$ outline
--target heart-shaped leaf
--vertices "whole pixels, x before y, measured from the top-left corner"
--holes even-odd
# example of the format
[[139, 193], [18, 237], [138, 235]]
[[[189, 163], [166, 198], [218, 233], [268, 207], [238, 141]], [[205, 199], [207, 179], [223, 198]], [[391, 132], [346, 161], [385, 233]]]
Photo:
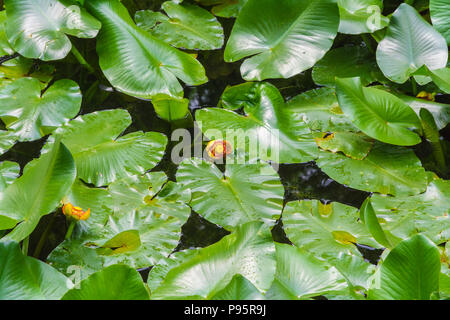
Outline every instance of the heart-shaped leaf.
[[416, 10], [407, 4], [403, 3], [399, 7], [393, 14], [385, 37], [379, 44], [377, 50], [377, 61], [380, 68], [386, 77], [392, 81], [399, 83], [403, 83], [407, 81], [411, 75], [424, 65], [431, 70], [440, 69], [446, 67], [448, 56], [448, 49], [447, 44], [443, 36], [424, 20]]
[[147, 99], [159, 93], [181, 97], [183, 90], [177, 78], [190, 85], [198, 85], [207, 82], [203, 66], [193, 57], [170, 46], [163, 41], [152, 36], [145, 31], [137, 27], [131, 18], [125, 6], [117, 0], [98, 0], [86, 2], [86, 6], [91, 13], [101, 21], [102, 28], [97, 39], [97, 52], [99, 56], [99, 64], [106, 77], [116, 89], [129, 95]]
[[21, 78], [6, 86], [0, 89], [0, 117], [6, 125], [8, 129], [14, 131], [20, 141], [30, 141], [38, 139], [50, 133], [76, 115], [80, 109], [82, 98], [80, 89], [74, 81], [66, 79], [57, 81], [43, 93], [41, 93], [41, 85], [38, 79], [34, 78]]
[[224, 174], [213, 164], [197, 158], [185, 159], [180, 165], [177, 174], [177, 181], [192, 192], [191, 207], [197, 212], [202, 215], [208, 220], [229, 229], [250, 221], [263, 221], [273, 225], [281, 214], [284, 191], [278, 176], [274, 170], [267, 164], [227, 164]]
[[324, 205], [319, 200], [309, 201], [305, 201], [288, 202], [283, 212], [283, 223], [284, 229], [288, 237], [295, 245], [320, 256], [328, 255], [335, 256], [342, 252], [346, 253], [359, 255], [356, 243], [361, 244], [372, 245], [376, 244], [364, 224], [358, 221], [359, 217], [357, 209], [340, 203], [335, 202]]
[[136, 270], [124, 265], [113, 265], [93, 274], [86, 279], [82, 280], [80, 284], [80, 288], [74, 288], [68, 291], [62, 298], [62, 300], [149, 300], [149, 294], [144, 284], [140, 275]]
[[222, 26], [213, 15], [203, 8], [188, 3], [176, 4], [171, 1], [167, 1], [162, 4], [162, 8], [168, 16], [158, 16], [157, 25], [152, 25], [154, 20], [152, 18], [147, 22], [145, 11], [137, 12], [135, 18], [137, 26], [142, 28], [158, 38], [173, 46], [180, 48], [203, 50], [208, 50], [219, 49], [223, 46], [224, 40], [224, 36]]
[[18, 224], [15, 229], [4, 238], [16, 241], [20, 241], [28, 236], [34, 229], [42, 216], [47, 214], [54, 210], [69, 190], [75, 179], [76, 174], [75, 163], [68, 149], [61, 143], [58, 140], [53, 146], [50, 152], [44, 154], [38, 159], [33, 161], [26, 166], [22, 176], [16, 180], [2, 193], [0, 193], [0, 215], [10, 219], [10, 224], [0, 225], [0, 229], [9, 229]]
[[[54, 135], [62, 138], [63, 142], [71, 152], [76, 162], [78, 177], [86, 182], [101, 186], [106, 185], [129, 174], [142, 174], [151, 169], [162, 159], [167, 143], [167, 139], [163, 134], [155, 132], [135, 132], [120, 136], [131, 123], [131, 118], [128, 112], [122, 109], [115, 109], [96, 112], [80, 116], [70, 122], [56, 131]], [[46, 148], [52, 145], [55, 138], [51, 137]]]
[[160, 94], [153, 97], [152, 102], [155, 110], [159, 117], [165, 120], [170, 121], [179, 120], [185, 118], [189, 111], [189, 100], [185, 98], [175, 98], [162, 94]]
[[391, 251], [383, 262], [379, 271], [378, 277], [372, 286], [368, 296], [369, 299], [398, 300], [429, 300], [432, 292], [437, 291], [439, 284], [440, 262], [440, 256], [438, 248], [428, 239], [422, 235], [416, 235], [401, 242]]
[[250, 153], [257, 152], [251, 156], [280, 163], [300, 163], [314, 160], [317, 156], [317, 147], [311, 135], [309, 129], [302, 118], [293, 117], [290, 109], [285, 108], [285, 104], [282, 96], [276, 87], [267, 83], [247, 83], [226, 89], [222, 98], [222, 106], [235, 110], [244, 107], [244, 116], [231, 111], [215, 108], [207, 108], [196, 111], [196, 119], [203, 133], [210, 138], [214, 138], [210, 134], [221, 133], [222, 138], [227, 140], [237, 148], [244, 150], [250, 148]]
[[238, 16], [225, 50], [225, 61], [234, 62], [246, 57], [253, 56], [242, 63], [241, 70], [243, 78], [248, 81], [255, 80], [262, 80], [270, 78], [288, 78], [298, 74], [312, 67], [317, 61], [321, 59], [330, 48], [337, 33], [339, 22], [339, 11], [334, 0], [287, 0], [283, 1], [261, 0], [249, 0]]
[[59, 299], [73, 286], [72, 282], [63, 275], [53, 268], [45, 263], [30, 257], [24, 256], [21, 251], [18, 243], [10, 241], [0, 242], [0, 300], [55, 300]]
[[290, 299], [303, 299], [311, 297], [318, 296], [331, 292], [340, 291], [346, 287], [346, 282], [342, 275], [333, 267], [327, 263], [316, 258], [303, 249], [285, 244], [276, 243], [276, 253], [277, 267], [274, 282], [266, 295], [268, 299], [279, 299], [283, 300]]
[[101, 26], [100, 22], [87, 13], [83, 8], [80, 8], [77, 2], [70, 0], [5, 0], [6, 16], [6, 32], [9, 42], [15, 50], [25, 57], [29, 58], [40, 59], [45, 61], [63, 59], [70, 52], [72, 45], [68, 36], [74, 36], [80, 38], [95, 38]]
[[427, 175], [419, 160], [412, 150], [375, 142], [373, 148], [367, 157], [362, 160], [358, 160], [352, 159], [343, 155], [325, 151], [320, 152], [317, 164], [328, 176], [342, 184], [344, 184], [353, 188], [370, 192], [378, 192], [383, 194], [400, 195], [414, 195], [425, 191], [427, 184]]
[[336, 88], [339, 104], [343, 111], [361, 131], [371, 137], [386, 143], [401, 145], [414, 145], [421, 142], [420, 136], [407, 129], [412, 127], [421, 128], [420, 120], [411, 108], [401, 100], [395, 96], [385, 91], [369, 87], [370, 88], [363, 87], [360, 78], [347, 78], [343, 79], [336, 79]]
[[431, 19], [434, 27], [444, 36], [448, 44], [450, 45], [450, 18], [448, 13], [450, 10], [450, 3], [445, 0], [430, 0], [429, 6]]
[[275, 270], [275, 249], [270, 232], [264, 224], [257, 222], [252, 222], [238, 226], [235, 231], [218, 242], [206, 248], [200, 249], [196, 255], [170, 270], [164, 280], [158, 288], [152, 292], [151, 299], [208, 299], [218, 293], [225, 288], [236, 274], [240, 274], [252, 283], [260, 292], [265, 292], [273, 281]]

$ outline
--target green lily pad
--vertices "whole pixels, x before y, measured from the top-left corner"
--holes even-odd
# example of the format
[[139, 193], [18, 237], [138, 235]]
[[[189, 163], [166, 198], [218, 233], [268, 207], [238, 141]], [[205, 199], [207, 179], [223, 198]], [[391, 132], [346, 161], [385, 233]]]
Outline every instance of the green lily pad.
[[276, 172], [267, 164], [226, 164], [225, 174], [219, 170], [216, 165], [197, 158], [185, 159], [180, 165], [177, 174], [177, 181], [185, 188], [190, 190], [192, 194], [191, 207], [206, 219], [228, 229], [232, 229], [241, 224], [252, 221], [263, 221], [271, 225], [280, 217], [283, 203], [284, 189]]
[[20, 141], [30, 141], [38, 139], [52, 132], [57, 128], [65, 123], [79, 112], [82, 100], [80, 89], [74, 81], [66, 79], [57, 81], [52, 85], [43, 93], [41, 93], [41, 85], [38, 79], [34, 78], [21, 78], [0, 89], [0, 116], [2, 120], [6, 125], [8, 129], [14, 131]]
[[414, 195], [425, 191], [427, 184], [427, 178], [425, 170], [422, 166], [420, 161], [416, 156], [413, 151], [405, 148], [375, 142], [373, 148], [367, 157], [363, 160], [358, 160], [352, 159], [343, 155], [325, 151], [321, 151], [317, 164], [327, 175], [338, 182], [359, 190], [395, 195]]
[[80, 38], [95, 38], [101, 26], [100, 22], [87, 13], [84, 9], [79, 7], [77, 2], [70, 0], [5, 0], [5, 5], [7, 17], [6, 22], [6, 33], [9, 42], [15, 50], [25, 57], [29, 58], [40, 59], [46, 61], [63, 59], [70, 52], [72, 45], [68, 36], [74, 36]]
[[283, 213], [283, 225], [287, 236], [295, 245], [311, 252], [319, 256], [336, 256], [341, 253], [360, 255], [355, 244], [376, 245], [365, 225], [359, 221], [358, 209], [336, 202], [324, 205], [319, 200], [304, 200], [287, 203]]
[[[223, 46], [224, 40], [224, 36], [222, 26], [213, 15], [206, 10], [198, 6], [187, 3], [177, 4], [171, 1], [167, 1], [162, 4], [162, 8], [168, 16], [160, 15], [152, 15], [147, 23], [146, 15], [141, 11], [136, 13], [135, 19], [137, 26], [149, 32], [156, 37], [175, 47], [181, 48], [201, 50], [208, 50], [219, 49]], [[153, 24], [155, 19], [158, 24]]]
[[[77, 176], [87, 183], [91, 183], [97, 186], [102, 186], [132, 174], [142, 174], [156, 166], [163, 156], [167, 143], [167, 139], [163, 134], [155, 132], [135, 132], [120, 136], [131, 123], [131, 117], [127, 111], [122, 109], [106, 110], [83, 115], [76, 118], [57, 130], [54, 135], [62, 138], [62, 142], [66, 145], [74, 157], [77, 168]], [[51, 136], [47, 147], [51, 145], [55, 138]]]
[[9, 185], [19, 176], [20, 172], [20, 167], [17, 163], [9, 161], [2, 161], [4, 162], [0, 162], [0, 192], [4, 191], [8, 185]]
[[337, 132], [330, 134], [322, 134], [320, 137], [316, 138], [316, 142], [321, 149], [333, 152], [334, 153], [341, 152], [348, 157], [359, 160], [363, 160], [369, 153], [374, 143], [372, 139], [363, 134], [359, 133], [345, 132]]
[[352, 34], [371, 33], [384, 28], [389, 24], [389, 19], [385, 17], [381, 14], [383, 9], [383, 0], [338, 0], [340, 18], [339, 33]]

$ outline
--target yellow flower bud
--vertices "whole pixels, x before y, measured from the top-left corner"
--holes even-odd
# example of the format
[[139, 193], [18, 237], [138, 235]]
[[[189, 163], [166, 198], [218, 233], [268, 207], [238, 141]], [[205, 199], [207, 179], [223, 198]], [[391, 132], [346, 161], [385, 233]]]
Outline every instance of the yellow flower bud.
[[83, 211], [83, 209], [79, 207], [75, 207], [69, 202], [65, 204], [64, 205], [62, 209], [64, 215], [77, 221], [82, 220], [87, 220], [90, 216], [90, 207], [87, 211]]

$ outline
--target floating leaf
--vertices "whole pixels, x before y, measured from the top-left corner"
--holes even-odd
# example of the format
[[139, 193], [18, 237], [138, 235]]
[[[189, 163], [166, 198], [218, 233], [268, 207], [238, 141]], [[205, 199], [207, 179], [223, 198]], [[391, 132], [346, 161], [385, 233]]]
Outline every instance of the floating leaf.
[[0, 117], [6, 125], [8, 129], [14, 131], [20, 141], [30, 141], [38, 139], [50, 133], [76, 115], [80, 110], [82, 99], [80, 89], [74, 81], [66, 79], [57, 81], [43, 93], [41, 93], [41, 85], [38, 79], [34, 78], [21, 78], [0, 89]]
[[201, 249], [191, 258], [170, 270], [162, 283], [152, 294], [151, 299], [207, 299], [214, 296], [226, 287], [236, 274], [240, 274], [252, 283], [260, 292], [265, 292], [270, 286], [274, 278], [275, 268], [275, 249], [270, 232], [264, 224], [257, 222], [252, 222], [238, 226], [234, 232], [211, 246]]
[[171, 1], [167, 1], [162, 4], [162, 8], [170, 18], [158, 16], [156, 18], [158, 23], [154, 26], [154, 14], [147, 23], [146, 15], [141, 11], [136, 13], [135, 19], [137, 26], [142, 28], [158, 38], [173, 46], [181, 48], [201, 50], [208, 50], [219, 49], [223, 46], [224, 40], [224, 36], [222, 26], [213, 15], [203, 8], [188, 3], [176, 4]]
[[450, 182], [445, 180], [438, 179], [431, 182], [428, 186], [425, 193], [411, 196], [403, 196], [391, 197], [379, 195], [372, 195], [371, 202], [376, 214], [381, 221], [382, 228], [398, 238], [403, 239], [407, 238], [417, 233], [423, 233], [432, 240], [438, 244], [450, 240], [450, 220], [449, 216], [450, 200]]
[[19, 176], [20, 172], [20, 167], [17, 163], [9, 161], [2, 161], [4, 162], [0, 162], [0, 193], [5, 190], [8, 185], [10, 184]]
[[355, 243], [370, 245], [375, 244], [365, 225], [357, 220], [359, 219], [357, 209], [340, 203], [335, 202], [325, 205], [317, 200], [311, 201], [305, 200], [287, 203], [283, 213], [283, 225], [287, 236], [295, 245], [311, 252], [319, 256], [329, 255], [336, 256], [341, 252], [359, 255]]
[[263, 300], [264, 296], [261, 293], [251, 282], [241, 275], [235, 275], [227, 286], [212, 297], [212, 300]]
[[80, 38], [95, 38], [101, 26], [100, 22], [87, 13], [84, 9], [79, 7], [77, 2], [70, 0], [5, 0], [5, 5], [7, 17], [6, 22], [6, 33], [9, 42], [15, 50], [25, 57], [29, 58], [40, 59], [45, 61], [63, 59], [70, 52], [72, 45], [68, 36], [74, 36]]
[[[122, 109], [100, 111], [80, 116], [70, 122], [56, 131], [54, 135], [62, 138], [63, 142], [71, 152], [75, 160], [78, 177], [86, 182], [101, 186], [106, 185], [114, 181], [132, 174], [141, 174], [153, 168], [162, 159], [167, 143], [167, 139], [163, 134], [155, 132], [135, 132], [120, 136], [131, 123], [131, 118], [128, 112]], [[47, 149], [55, 138], [51, 137]]]
[[373, 88], [369, 88], [363, 87], [360, 78], [348, 78], [346, 79], [336, 79], [336, 89], [340, 107], [344, 112], [360, 130], [371, 137], [386, 143], [401, 145], [414, 145], [421, 142], [420, 136], [407, 129], [412, 127], [421, 128], [420, 120], [411, 108], [401, 100], [395, 96], [385, 91]]
[[340, 152], [351, 158], [359, 160], [363, 160], [368, 154], [372, 148], [373, 144], [373, 140], [363, 134], [357, 133], [347, 132], [337, 132], [330, 134], [323, 134], [322, 137], [316, 138], [316, 142], [321, 149], [333, 152], [335, 153]]
[[227, 164], [224, 174], [213, 164], [197, 158], [185, 159], [180, 165], [177, 174], [177, 181], [192, 192], [191, 207], [197, 212], [202, 215], [208, 220], [231, 230], [241, 224], [251, 221], [263, 221], [273, 225], [279, 217], [282, 209], [284, 190], [276, 173], [268, 164]]
[[298, 248], [285, 244], [276, 243], [276, 254], [277, 266], [274, 283], [266, 295], [268, 299], [279, 299], [283, 300], [290, 299], [303, 299], [341, 290], [347, 286], [345, 280], [336, 269], [325, 262], [320, 260], [301, 248]]
[[225, 50], [225, 62], [234, 62], [246, 57], [253, 56], [242, 63], [241, 70], [243, 78], [248, 81], [256, 80], [260, 81], [269, 78], [288, 78], [300, 73], [312, 67], [317, 61], [321, 59], [330, 48], [337, 33], [339, 22], [339, 13], [336, 3], [332, 0], [289, 0], [283, 1], [261, 0], [249, 0], [242, 9], [235, 23]]
[[24, 256], [21, 251], [18, 243], [10, 241], [0, 242], [0, 300], [55, 300], [59, 299], [73, 286], [72, 282], [63, 275], [53, 268], [45, 263], [30, 257]]
[[183, 90], [177, 78], [190, 85], [198, 85], [207, 82], [203, 66], [189, 54], [180, 51], [170, 46], [161, 40], [154, 37], [134, 24], [125, 6], [117, 0], [97, 0], [87, 2], [86, 5], [90, 12], [102, 22], [102, 28], [97, 39], [97, 52], [99, 56], [99, 63], [102, 70], [108, 80], [116, 89], [129, 95], [141, 98], [150, 98], [159, 93], [180, 97]]
[[14, 132], [8, 131], [0, 130], [0, 155], [4, 154], [6, 152], [12, 147], [13, 147], [16, 142], [18, 138]]
[[400, 195], [413, 195], [426, 191], [427, 180], [425, 171], [420, 162], [412, 150], [408, 149], [375, 142], [372, 150], [364, 160], [358, 160], [352, 159], [340, 154], [336, 154], [325, 151], [321, 151], [317, 163], [321, 170], [333, 179], [341, 183], [356, 189], [371, 192], [378, 192], [383, 194]]
[[153, 97], [152, 102], [155, 110], [159, 117], [165, 120], [170, 121], [179, 120], [185, 118], [189, 111], [189, 100], [184, 98], [175, 98], [165, 95], [161, 94]]
[[448, 12], [450, 11], [450, 3], [445, 0], [430, 0], [429, 5], [430, 14], [433, 25], [445, 38], [448, 44], [450, 45], [450, 20]]
[[[245, 150], [250, 147], [251, 156], [257, 157], [263, 160], [269, 160], [279, 163], [300, 163], [314, 160], [317, 156], [317, 146], [310, 135], [310, 131], [302, 119], [292, 117], [290, 110], [285, 108], [284, 100], [277, 88], [267, 83], [247, 83], [226, 89], [221, 103], [228, 108], [238, 109], [243, 105], [245, 114], [244, 116], [231, 111], [217, 108], [207, 108], [196, 111], [196, 119], [205, 135], [212, 139], [212, 136], [207, 134], [221, 132], [222, 137], [213, 137], [217, 139], [224, 139], [233, 144], [236, 143], [235, 147]], [[248, 136], [249, 142], [245, 141]], [[243, 104], [238, 104], [239, 100]], [[228, 134], [236, 136], [227, 136]]]
[[[57, 269], [64, 271], [69, 265], [78, 265], [83, 266], [85, 276], [106, 266], [119, 263], [138, 268], [143, 268], [157, 264], [162, 259], [170, 254], [177, 246], [181, 231], [181, 227], [187, 220], [191, 210], [185, 203], [189, 200], [189, 196], [179, 190], [173, 182], [167, 182], [167, 178], [163, 173], [158, 172], [147, 174], [143, 176], [133, 176], [117, 181], [110, 185], [109, 192], [113, 201], [112, 214], [107, 211], [98, 212], [97, 221], [93, 224], [83, 233], [64, 242], [52, 252], [49, 259]], [[97, 213], [93, 211], [93, 217]]]
[[389, 23], [389, 19], [381, 15], [383, 7], [383, 0], [338, 0], [340, 18], [339, 33], [350, 34], [372, 33], [378, 30], [386, 27]]
[[445, 67], [448, 59], [448, 49], [447, 44], [443, 36], [424, 20], [416, 10], [407, 4], [403, 3], [399, 7], [393, 14], [385, 37], [379, 44], [377, 50], [377, 61], [380, 68], [386, 77], [392, 81], [399, 83], [403, 83], [407, 81], [411, 75], [424, 65], [431, 70], [439, 69]]
[[62, 298], [62, 300], [149, 300], [149, 294], [145, 286], [139, 273], [135, 270], [127, 266], [121, 265], [113, 265], [93, 274], [86, 279], [82, 280], [80, 284], [80, 288], [75, 288], [68, 291]]
[[378, 278], [371, 287], [368, 297], [370, 299], [397, 300], [429, 300], [432, 292], [437, 291], [439, 284], [440, 262], [440, 256], [439, 251], [433, 243], [423, 235], [416, 235], [401, 242], [391, 251], [383, 262], [379, 271]]
[[[16, 180], [2, 193], [0, 193], [0, 229], [10, 229], [18, 224], [14, 230], [7, 235], [4, 239], [8, 239], [20, 241], [29, 236], [38, 223], [41, 217], [53, 211], [69, 190], [74, 181], [76, 174], [75, 164], [69, 150], [61, 143], [57, 141], [49, 152], [43, 155], [38, 159], [33, 161], [26, 166], [22, 176]], [[2, 223], [5, 217], [9, 219], [9, 223]]]
[[316, 131], [327, 132], [342, 131], [346, 130], [355, 132], [359, 131], [352, 123], [348, 117], [344, 114], [339, 105], [333, 88], [320, 88], [318, 89], [314, 89], [300, 94], [288, 101], [285, 108], [287, 109], [295, 121], [302, 121], [306, 123], [311, 130]]
[[382, 77], [382, 74], [380, 74], [374, 57], [367, 48], [358, 46], [347, 46], [335, 49], [328, 52], [313, 68], [312, 75], [314, 82], [319, 85], [334, 87], [335, 85], [335, 78], [345, 78], [360, 77], [362, 85], [368, 85]]

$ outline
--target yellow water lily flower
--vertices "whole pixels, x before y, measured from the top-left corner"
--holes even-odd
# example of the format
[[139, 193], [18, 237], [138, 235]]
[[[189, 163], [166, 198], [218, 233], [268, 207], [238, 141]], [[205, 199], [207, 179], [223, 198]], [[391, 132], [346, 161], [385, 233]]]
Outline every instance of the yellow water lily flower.
[[425, 91], [422, 91], [418, 93], [416, 97], [422, 99], [430, 101], [435, 101], [435, 97], [436, 93], [429, 93]]
[[206, 149], [207, 152], [210, 158], [217, 160], [222, 158], [232, 152], [232, 147], [230, 143], [228, 141], [224, 140], [212, 140], [207, 144]]
[[74, 206], [69, 202], [65, 204], [64, 205], [62, 209], [64, 215], [77, 221], [82, 220], [87, 220], [90, 216], [90, 209], [89, 207], [87, 211], [83, 211], [83, 209], [79, 207]]

